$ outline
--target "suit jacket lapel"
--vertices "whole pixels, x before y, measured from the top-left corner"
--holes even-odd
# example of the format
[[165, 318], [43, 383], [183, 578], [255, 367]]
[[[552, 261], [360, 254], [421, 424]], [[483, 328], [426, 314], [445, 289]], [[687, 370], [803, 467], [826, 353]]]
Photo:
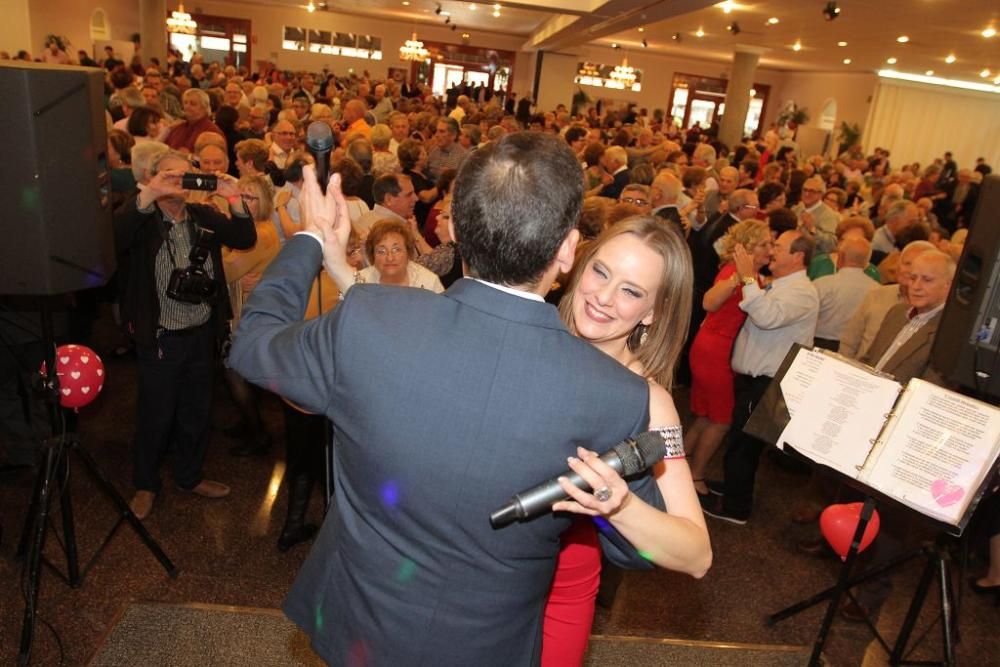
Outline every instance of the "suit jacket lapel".
[[908, 361], [917, 357], [925, 361], [929, 358], [929, 349], [922, 351], [925, 346], [929, 348], [932, 343], [940, 321], [941, 313], [938, 313], [903, 344], [890, 361], [885, 370], [891, 373]]

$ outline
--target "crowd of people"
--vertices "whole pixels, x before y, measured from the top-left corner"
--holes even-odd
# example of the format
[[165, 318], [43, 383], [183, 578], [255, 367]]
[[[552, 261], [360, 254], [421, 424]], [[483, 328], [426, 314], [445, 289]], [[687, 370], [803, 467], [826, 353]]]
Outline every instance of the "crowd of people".
[[[489, 590], [499, 610], [509, 611], [503, 633], [492, 627], [488, 639], [516, 647], [502, 658], [539, 651], [546, 665], [578, 664], [586, 647], [608, 524], [642, 554], [618, 553], [610, 560], [628, 568], [654, 564], [702, 577], [712, 561], [705, 516], [741, 525], [752, 517], [756, 469], [765, 445], [742, 430], [792, 344], [819, 345], [906, 379], [933, 376], [928, 357], [976, 203], [986, 162], [960, 169], [948, 152], [924, 165], [890, 166], [889, 150], [845, 146], [839, 155], [801, 155], [790, 131], [775, 126], [732, 147], [719, 142], [712, 129], [689, 128], [634, 108], [538, 109], [512, 95], [431, 95], [428, 87], [361, 75], [272, 71], [265, 75], [173, 54], [163, 63], [123, 63], [107, 53], [108, 166], [119, 207], [115, 215], [120, 317], [139, 369], [132, 510], [145, 519], [162, 490], [158, 470], [170, 447], [178, 488], [212, 499], [229, 494], [228, 486], [201, 476], [209, 435], [212, 375], [221, 340], [227, 381], [242, 419], [227, 430], [235, 457], [262, 455], [271, 447], [271, 425], [260, 420], [258, 385], [284, 399], [288, 512], [277, 547], [284, 551], [317, 536], [306, 516], [329, 419], [336, 430], [337, 521], [327, 521], [289, 599], [288, 614], [310, 632], [320, 654], [338, 660], [356, 635], [389, 647], [410, 647], [371, 628], [420, 634], [406, 606], [413, 590], [432, 590], [439, 567], [452, 565], [457, 594], [443, 597], [437, 632], [476, 636], [477, 614], [457, 597], [485, 571], [510, 585]], [[430, 501], [442, 520], [468, 529], [461, 554], [412, 514], [413, 530], [400, 528], [384, 487], [365, 485], [365, 466], [386, 467], [397, 483], [459, 484], [425, 465], [403, 466], [413, 440], [436, 443], [432, 455], [463, 461], [462, 448], [495, 425], [511, 442], [497, 442], [496, 469], [509, 492], [539, 472], [530, 452], [539, 439], [584, 443], [568, 464], [599, 493], [563, 486], [570, 499], [555, 506], [578, 520], [519, 528], [524, 544], [514, 548], [466, 516], [495, 482], [477, 478], [468, 507], [450, 492]], [[662, 434], [666, 455], [649, 484], [626, 482], [590, 451], [647, 429]], [[324, 581], [367, 599], [369, 613], [323, 633]], [[399, 581], [376, 581], [392, 550], [438, 553], [419, 564], [418, 585], [403, 593]], [[318, 121], [332, 129], [331, 185], [321, 193], [305, 134]], [[481, 399], [516, 413], [526, 429], [474, 421], [496, 412], [462, 403]], [[683, 438], [673, 388], [688, 385], [692, 418]], [[533, 603], [546, 600], [543, 643], [532, 645]], [[707, 479], [708, 466], [725, 442], [723, 479]], [[216, 177], [193, 191], [188, 173]], [[554, 583], [551, 543], [562, 534]], [[362, 573], [360, 583], [341, 580], [349, 566]], [[996, 591], [1000, 581], [986, 577], [975, 588]], [[46, 62], [64, 62], [56, 47], [47, 47]], [[510, 567], [524, 577], [516, 587], [504, 575]], [[569, 331], [573, 343], [538, 331]], [[485, 374], [496, 394], [481, 396]]]

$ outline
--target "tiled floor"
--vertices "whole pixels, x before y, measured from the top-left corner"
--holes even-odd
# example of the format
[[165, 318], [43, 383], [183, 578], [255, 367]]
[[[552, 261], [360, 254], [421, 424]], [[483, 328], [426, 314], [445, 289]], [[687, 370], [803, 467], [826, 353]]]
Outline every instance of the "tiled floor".
[[[283, 452], [280, 408], [274, 398], [265, 401], [265, 415], [276, 445], [268, 457], [235, 459], [225, 451], [233, 442], [215, 434], [206, 467], [206, 476], [232, 485], [232, 496], [218, 501], [178, 494], [168, 482], [145, 524], [181, 571], [172, 581], [127, 525], [120, 528], [79, 589], [71, 589], [44, 569], [32, 665], [57, 665], [62, 651], [65, 665], [83, 665], [94, 651], [119, 607], [128, 599], [278, 607], [306, 553], [306, 546], [281, 555], [274, 546], [285, 512], [285, 494], [279, 487]], [[765, 616], [834, 583], [839, 562], [802, 556], [793, 547], [808, 531], [789, 520], [805, 485], [805, 477], [782, 470], [765, 457], [758, 479], [758, 507], [746, 527], [709, 520], [715, 556], [713, 569], [700, 581], [663, 571], [627, 574], [611, 610], [598, 609], [594, 633], [764, 644], [810, 644], [821, 621], [820, 607], [768, 628], [764, 623]], [[109, 381], [99, 402], [82, 411], [81, 428], [84, 445], [125, 496], [129, 498], [129, 448], [134, 402], [134, 362], [105, 357]], [[4, 530], [0, 553], [0, 665], [14, 664], [22, 621], [21, 566], [14, 553], [33, 479], [26, 476], [0, 480], [0, 525]], [[975, 595], [962, 595], [959, 654], [960, 665], [984, 665], [1000, 663], [999, 610]], [[73, 465], [71, 483], [81, 559], [84, 563], [116, 519], [112, 508], [77, 465]], [[827, 655], [832, 665], [884, 664], [886, 655], [879, 649], [868, 650], [871, 639], [867, 628], [837, 620], [829, 638]], [[896, 575], [893, 594], [883, 607], [877, 625], [894, 638], [920, 570], [914, 563]], [[224, 427], [236, 417], [221, 383], [216, 393], [215, 424]], [[935, 659], [940, 649], [940, 626], [933, 626], [914, 657]], [[60, 564], [55, 520], [47, 547], [48, 558]], [[917, 627], [918, 636], [930, 626], [938, 605], [932, 601]], [[311, 513], [319, 518], [319, 494], [315, 495]], [[95, 345], [111, 340], [105, 326]]]

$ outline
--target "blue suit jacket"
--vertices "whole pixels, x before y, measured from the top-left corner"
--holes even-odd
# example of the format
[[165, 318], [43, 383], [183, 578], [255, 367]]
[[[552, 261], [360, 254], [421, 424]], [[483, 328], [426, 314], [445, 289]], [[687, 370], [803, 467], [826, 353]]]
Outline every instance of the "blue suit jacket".
[[[642, 379], [565, 330], [553, 306], [511, 295], [469, 279], [458, 280], [443, 296], [417, 289], [366, 285], [353, 286], [342, 305], [321, 318], [301, 323], [311, 282], [322, 259], [318, 242], [302, 234], [288, 241], [245, 306], [229, 361], [247, 379], [283, 395], [307, 409], [324, 413], [335, 423], [335, 501], [286, 601], [285, 612], [312, 637], [314, 649], [331, 664], [504, 666], [537, 664], [540, 646], [540, 621], [567, 516], [548, 516], [494, 531], [488, 515], [515, 493], [565, 471], [577, 444], [602, 452], [648, 424], [648, 387]], [[605, 543], [605, 553], [624, 567], [649, 567], [631, 548], [621, 552]], [[631, 482], [636, 494], [663, 507], [651, 477]]]

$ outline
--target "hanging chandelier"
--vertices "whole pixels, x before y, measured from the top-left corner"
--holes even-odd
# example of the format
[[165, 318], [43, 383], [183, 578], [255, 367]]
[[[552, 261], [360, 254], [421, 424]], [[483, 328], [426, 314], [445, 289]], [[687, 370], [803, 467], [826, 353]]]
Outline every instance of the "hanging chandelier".
[[167, 31], [172, 33], [195, 34], [197, 26], [197, 23], [192, 19], [191, 15], [184, 11], [183, 3], [179, 3], [178, 10], [172, 12], [170, 17], [166, 18]]
[[628, 65], [627, 58], [623, 58], [622, 64], [615, 67], [613, 71], [609, 75], [611, 79], [629, 89], [636, 81], [636, 73], [634, 68]]
[[415, 31], [410, 40], [408, 40], [400, 47], [399, 54], [400, 59], [406, 61], [424, 61], [430, 53], [418, 39]]

